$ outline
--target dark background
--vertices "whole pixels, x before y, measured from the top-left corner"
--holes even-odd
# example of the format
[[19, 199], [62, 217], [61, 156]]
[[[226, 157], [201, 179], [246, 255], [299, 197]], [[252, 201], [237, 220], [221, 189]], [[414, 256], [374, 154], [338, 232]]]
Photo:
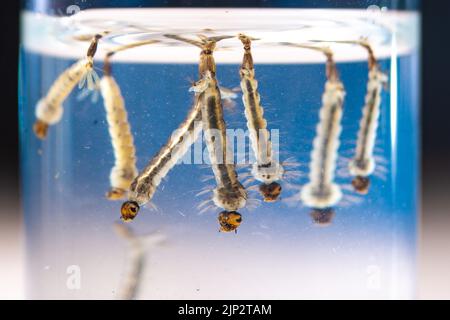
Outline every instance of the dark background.
[[[422, 0], [423, 23], [422, 34], [423, 38], [422, 59], [422, 124], [423, 136], [422, 140], [423, 198], [423, 221], [421, 233], [421, 249], [420, 278], [421, 298], [450, 298], [450, 250], [450, 216], [448, 208], [450, 204], [450, 172], [449, 168], [450, 154], [450, 37], [450, 1]], [[19, 14], [20, 0], [3, 1], [0, 10], [0, 19], [2, 38], [0, 68], [2, 84], [0, 90], [0, 232], [12, 233], [12, 239], [20, 239], [13, 236], [18, 232], [20, 223], [19, 204], [19, 179], [18, 170], [19, 156], [17, 102], [19, 27]], [[270, 1], [252, 1], [257, 4], [263, 2], [270, 5]], [[377, 3], [369, 0], [368, 4]]]

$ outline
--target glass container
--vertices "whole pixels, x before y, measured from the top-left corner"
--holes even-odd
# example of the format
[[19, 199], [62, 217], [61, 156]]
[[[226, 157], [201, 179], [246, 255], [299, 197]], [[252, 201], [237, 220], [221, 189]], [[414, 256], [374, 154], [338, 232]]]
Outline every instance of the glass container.
[[[419, 186], [420, 15], [418, 1], [80, 1], [32, 0], [23, 2], [20, 68], [20, 118], [22, 193], [27, 249], [27, 294], [29, 298], [96, 299], [398, 299], [415, 298]], [[200, 132], [177, 140], [177, 131], [196, 107], [200, 108], [195, 122]], [[212, 142], [225, 141], [232, 155], [225, 164], [214, 162]], [[254, 75], [248, 63], [241, 66], [245, 50], [239, 34], [246, 34], [251, 41]], [[242, 202], [235, 207], [219, 202], [219, 187], [229, 195], [237, 189]], [[271, 146], [272, 151], [264, 163], [254, 141]], [[121, 213], [132, 215], [136, 198], [140, 209], [133, 221], [121, 222]], [[204, 57], [214, 56], [217, 69], [209, 62], [199, 67], [201, 51]], [[217, 138], [208, 137], [207, 127], [220, 128]], [[108, 53], [128, 45], [136, 46], [116, 53], [106, 60]], [[215, 48], [204, 47], [223, 36]], [[283, 170], [265, 172], [276, 164]], [[170, 149], [168, 161], [166, 144], [181, 148]], [[153, 158], [154, 167], [144, 170]]]

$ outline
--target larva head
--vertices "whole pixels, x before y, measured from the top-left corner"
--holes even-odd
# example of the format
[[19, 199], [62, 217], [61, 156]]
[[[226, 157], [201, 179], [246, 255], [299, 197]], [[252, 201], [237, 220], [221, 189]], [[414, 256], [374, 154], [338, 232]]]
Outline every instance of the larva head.
[[121, 211], [121, 219], [125, 222], [129, 222], [133, 220], [137, 215], [140, 209], [140, 207], [138, 203], [134, 201], [127, 201], [122, 204]]
[[220, 227], [220, 231], [223, 232], [237, 232], [237, 228], [241, 225], [242, 221], [242, 215], [237, 212], [232, 212], [224, 211], [219, 214], [218, 219]]
[[310, 214], [313, 221], [317, 226], [325, 227], [330, 226], [335, 215], [334, 209], [330, 208], [326, 208], [328, 209], [314, 209]]
[[42, 140], [46, 138], [48, 131], [48, 124], [47, 124], [40, 120], [37, 120], [33, 126], [33, 130], [35, 134], [38, 138]]
[[268, 184], [264, 184], [264, 183], [259, 186], [259, 190], [264, 199], [264, 202], [271, 203], [277, 201], [281, 193], [282, 189], [281, 185], [276, 182], [275, 182]]
[[358, 176], [353, 179], [352, 184], [353, 187], [356, 192], [362, 195], [364, 195], [368, 194], [370, 186], [370, 178], [366, 177]]

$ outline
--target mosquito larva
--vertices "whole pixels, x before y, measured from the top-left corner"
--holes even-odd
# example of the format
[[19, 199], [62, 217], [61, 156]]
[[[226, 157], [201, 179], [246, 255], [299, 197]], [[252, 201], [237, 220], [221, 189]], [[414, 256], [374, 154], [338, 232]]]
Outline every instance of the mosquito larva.
[[115, 164], [110, 173], [110, 183], [111, 187], [107, 194], [107, 198], [111, 200], [118, 200], [124, 197], [132, 182], [137, 175], [136, 160], [136, 152], [134, 144], [134, 140], [128, 118], [124, 100], [121, 93], [119, 86], [112, 75], [110, 58], [118, 52], [133, 48], [158, 42], [155, 40], [148, 40], [125, 45], [117, 48], [107, 53], [104, 62], [104, 74], [100, 82], [100, 88], [104, 103], [111, 141], [113, 147], [115, 159]]
[[165, 240], [163, 236], [158, 234], [152, 234], [141, 236], [135, 235], [133, 231], [125, 225], [119, 223], [113, 224], [117, 235], [128, 242], [128, 250], [127, 265], [123, 279], [118, 294], [118, 299], [123, 300], [133, 300], [137, 298], [140, 289], [143, 282], [143, 276], [146, 265], [146, 252], [149, 247], [159, 244]]
[[194, 104], [185, 120], [173, 134], [168, 141], [151, 160], [148, 164], [133, 181], [128, 192], [128, 201], [124, 202], [121, 209], [122, 220], [127, 222], [133, 220], [139, 212], [141, 206], [151, 201], [161, 181], [176, 164], [181, 157], [183, 157], [189, 148], [195, 141], [199, 135], [201, 127], [201, 108], [202, 104], [198, 94], [196, 95]]
[[131, 183], [137, 174], [136, 161], [136, 151], [134, 145], [134, 141], [130, 126], [127, 117], [127, 112], [125, 108], [124, 100], [121, 94], [120, 89], [114, 78], [110, 75], [105, 74], [100, 83], [101, 92], [103, 97], [105, 109], [107, 114], [107, 120], [109, 127], [109, 132], [114, 152], [115, 162], [110, 174], [110, 181], [111, 187], [107, 194], [107, 198], [111, 200], [117, 200], [123, 198]]
[[377, 131], [380, 113], [382, 87], [387, 83], [387, 76], [381, 71], [371, 46], [365, 40], [361, 41], [350, 41], [346, 42], [360, 45], [367, 49], [369, 55], [368, 64], [369, 70], [366, 95], [358, 134], [355, 154], [353, 159], [349, 164], [350, 175], [354, 176], [352, 183], [354, 190], [361, 194], [368, 194], [370, 183], [370, 177], [375, 170], [376, 164], [373, 153], [377, 135]]
[[63, 115], [63, 109], [62, 105], [78, 82], [80, 89], [87, 81], [87, 86], [90, 91], [96, 89], [96, 84], [99, 80], [98, 76], [94, 70], [94, 63], [93, 59], [97, 50], [98, 42], [103, 36], [103, 34], [98, 34], [93, 37], [85, 58], [82, 59], [75, 63], [67, 69], [58, 77], [49, 90], [46, 96], [39, 101], [36, 108], [36, 121], [33, 127], [34, 133], [40, 139], [44, 139], [47, 135], [49, 125], [54, 125], [60, 121]]
[[235, 212], [245, 206], [247, 198], [247, 192], [238, 179], [233, 159], [228, 159], [227, 152], [226, 128], [223, 118], [223, 110], [221, 104], [221, 99], [215, 78], [211, 76], [211, 73], [207, 71], [204, 78], [207, 84], [207, 86], [203, 93], [202, 121], [205, 132], [205, 140], [209, 154], [212, 167], [216, 181], [217, 186], [214, 190], [213, 202], [218, 207], [222, 208], [228, 212]]
[[340, 143], [339, 139], [341, 131], [341, 123], [345, 93], [343, 84], [340, 80], [338, 74], [332, 51], [328, 48], [305, 45], [287, 44], [292, 46], [320, 51], [327, 57], [326, 70], [327, 80], [325, 84], [325, 91], [322, 97], [322, 105], [319, 116], [320, 120], [318, 124], [311, 154], [309, 179], [309, 183], [303, 187], [300, 195], [301, 199], [305, 205], [313, 209], [311, 215], [316, 223], [320, 224], [329, 223], [334, 213], [332, 208], [342, 199], [342, 192], [340, 186], [334, 182], [338, 148]]
[[272, 155], [272, 145], [269, 132], [267, 128], [267, 122], [264, 116], [264, 109], [261, 105], [258, 89], [258, 83], [255, 77], [255, 72], [251, 48], [251, 38], [243, 34], [239, 34], [239, 38], [244, 46], [244, 55], [240, 70], [241, 86], [243, 97], [243, 102], [245, 109], [245, 114], [250, 137], [251, 146], [255, 155], [256, 161], [253, 165], [251, 172], [254, 178], [262, 183], [259, 188], [265, 202], [273, 202], [277, 200], [281, 192], [281, 186], [277, 181], [282, 180], [284, 171], [282, 165], [275, 160]]
[[232, 38], [229, 36], [221, 36], [208, 38], [202, 36], [200, 41], [188, 39], [175, 35], [165, 35], [166, 37], [186, 42], [195, 45], [201, 49], [199, 68], [199, 72], [201, 79], [200, 83], [192, 89], [199, 94], [202, 101], [202, 120], [206, 143], [212, 168], [217, 185], [213, 192], [214, 193], [212, 201], [216, 206], [225, 210], [219, 214], [220, 230], [224, 232], [236, 231], [242, 219], [234, 219], [235, 222], [240, 221], [234, 228], [227, 228], [228, 224], [221, 223], [227, 218], [240, 216], [237, 210], [245, 207], [248, 195], [246, 190], [239, 181], [235, 166], [233, 159], [228, 159], [226, 131], [226, 126], [223, 116], [223, 109], [220, 91], [216, 77], [216, 66], [213, 54], [217, 42], [223, 39]]

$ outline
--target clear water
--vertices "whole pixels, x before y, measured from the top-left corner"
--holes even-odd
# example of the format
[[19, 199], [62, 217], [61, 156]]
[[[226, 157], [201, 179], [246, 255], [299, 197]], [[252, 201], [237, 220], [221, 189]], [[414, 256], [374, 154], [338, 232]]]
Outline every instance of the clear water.
[[[244, 221], [237, 234], [218, 233], [217, 208], [199, 216], [196, 206], [206, 198], [194, 195], [208, 183], [202, 182], [202, 176], [212, 174], [207, 166], [182, 164], [175, 167], [160, 187], [153, 200], [159, 209], [158, 213], [146, 207], [131, 225], [138, 234], [156, 230], [167, 237], [167, 244], [150, 248], [138, 298], [224, 298], [233, 299], [256, 298], [413, 298], [415, 292], [416, 240], [418, 197], [418, 52], [415, 46], [403, 48], [404, 39], [401, 32], [385, 34], [366, 29], [361, 22], [354, 27], [335, 31], [342, 39], [350, 35], [345, 30], [379, 39], [379, 52], [389, 53], [380, 59], [380, 65], [391, 77], [390, 89], [384, 92], [377, 142], [377, 155], [385, 159], [387, 172], [384, 179], [374, 177], [370, 193], [359, 201], [337, 206], [332, 226], [320, 229], [312, 223], [308, 208], [283, 201], [272, 204], [263, 204], [254, 210], [242, 210]], [[114, 162], [102, 100], [92, 103], [89, 99], [79, 100], [75, 91], [65, 103], [64, 119], [50, 130], [48, 139], [43, 142], [35, 138], [32, 130], [36, 102], [44, 95], [56, 77], [79, 57], [77, 49], [87, 44], [73, 44], [73, 53], [50, 47], [42, 45], [42, 51], [26, 40], [21, 57], [21, 101], [20, 105], [23, 205], [25, 215], [28, 252], [28, 295], [35, 298], [115, 298], [127, 264], [125, 242], [114, 234], [111, 224], [119, 218], [120, 202], [107, 201], [103, 195], [109, 187], [109, 173]], [[178, 61], [168, 57], [146, 61], [139, 52], [123, 53], [114, 64], [114, 74], [126, 101], [137, 150], [138, 168], [143, 168], [185, 117], [192, 100], [187, 79], [196, 78], [198, 51], [194, 48]], [[256, 46], [254, 52], [260, 91], [269, 127], [280, 130], [280, 160], [293, 157], [300, 163], [308, 163], [325, 79], [322, 59], [299, 49], [283, 61], [283, 47], [269, 47], [280, 54], [276, 56], [260, 54], [262, 63], [258, 62], [258, 50]], [[364, 52], [339, 46], [336, 51], [348, 54], [339, 58], [339, 71], [347, 92], [340, 152], [342, 159], [352, 155], [366, 89], [367, 69]], [[218, 53], [218, 78], [222, 86], [232, 88], [239, 85], [238, 64], [242, 51], [237, 47]], [[25, 17], [26, 32], [39, 32], [39, 38], [49, 42], [58, 41], [67, 46], [72, 44], [48, 31], [50, 25], [55, 28], [53, 19]], [[242, 101], [238, 97], [236, 108], [224, 111], [228, 127], [245, 129]], [[311, 12], [306, 15], [319, 26], [330, 22], [320, 14]], [[74, 270], [80, 277], [79, 286], [70, 286]], [[349, 185], [349, 177], [337, 176], [338, 184]], [[307, 182], [306, 177], [290, 181], [300, 187]], [[366, 11], [351, 13], [366, 22]], [[57, 26], [66, 31], [74, 31], [65, 22]], [[415, 26], [417, 16], [412, 14], [407, 20]], [[283, 197], [292, 197], [296, 192], [287, 189]], [[341, 11], [327, 12], [339, 20]], [[384, 19], [388, 22], [395, 23], [394, 15]], [[301, 29], [290, 33], [301, 38]], [[170, 51], [172, 47], [161, 44], [160, 48]], [[328, 36], [320, 28], [316, 35]], [[95, 20], [103, 29], [104, 20]], [[254, 32], [267, 32], [255, 27]], [[225, 61], [228, 50], [232, 57]], [[338, 167], [346, 168], [345, 160]]]

